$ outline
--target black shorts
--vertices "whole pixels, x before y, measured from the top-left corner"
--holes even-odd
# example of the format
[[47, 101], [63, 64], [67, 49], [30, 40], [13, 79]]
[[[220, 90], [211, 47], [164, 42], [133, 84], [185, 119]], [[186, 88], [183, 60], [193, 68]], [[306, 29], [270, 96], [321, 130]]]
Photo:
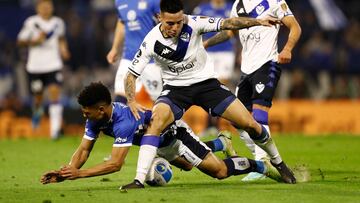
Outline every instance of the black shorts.
[[214, 116], [221, 116], [226, 109], [236, 98], [234, 94], [224, 85], [220, 83], [217, 79], [210, 79], [188, 86], [174, 86], [166, 85], [164, 86], [160, 96], [155, 103], [165, 103], [170, 106], [176, 120], [180, 119], [185, 111], [193, 105], [196, 105], [201, 107], [206, 111], [210, 113]]
[[252, 111], [252, 104], [257, 104], [268, 107], [272, 107], [272, 100], [275, 93], [276, 88], [281, 75], [281, 69], [278, 63], [274, 62], [267, 62], [260, 68], [254, 72], [248, 75], [244, 73], [241, 73], [240, 81], [236, 89], [236, 94], [238, 99], [245, 105], [248, 110]]
[[29, 85], [31, 94], [32, 93], [33, 94], [44, 92], [43, 91], [48, 85], [52, 84], [56, 84], [61, 85], [63, 81], [63, 75], [61, 71], [52, 71], [54, 72], [44, 73], [38, 74], [28, 73], [30, 85]]

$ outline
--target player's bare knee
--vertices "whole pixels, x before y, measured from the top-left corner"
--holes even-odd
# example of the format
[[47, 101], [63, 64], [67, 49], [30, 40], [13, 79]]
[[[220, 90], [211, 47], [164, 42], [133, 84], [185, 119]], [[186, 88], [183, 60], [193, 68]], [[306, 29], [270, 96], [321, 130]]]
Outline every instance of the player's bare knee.
[[226, 166], [224, 167], [219, 168], [219, 169], [216, 174], [216, 178], [219, 179], [223, 179], [227, 177], [227, 170]]

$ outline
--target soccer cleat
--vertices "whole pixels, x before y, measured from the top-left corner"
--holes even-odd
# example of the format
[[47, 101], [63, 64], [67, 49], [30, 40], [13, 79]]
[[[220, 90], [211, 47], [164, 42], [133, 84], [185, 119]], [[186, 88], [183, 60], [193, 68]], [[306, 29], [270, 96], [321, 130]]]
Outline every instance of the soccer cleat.
[[38, 128], [38, 127], [40, 123], [41, 118], [44, 112], [43, 108], [39, 108], [35, 110], [34, 109], [32, 116], [32, 128], [34, 129]]
[[251, 172], [241, 180], [244, 182], [247, 182], [261, 180], [266, 178], [267, 177], [263, 174], [255, 172]]
[[264, 173], [265, 176], [270, 178], [278, 182], [284, 182], [280, 174], [275, 167], [271, 164], [269, 160], [265, 159], [260, 160], [263, 161], [264, 165], [265, 165], [266, 169]]
[[225, 149], [223, 151], [226, 156], [226, 157], [230, 157], [237, 156], [237, 153], [233, 147], [231, 139], [231, 133], [228, 131], [223, 131], [218, 134], [218, 138], [220, 139], [223, 144]]
[[285, 183], [294, 184], [296, 183], [296, 179], [293, 173], [287, 166], [284, 162], [282, 162], [279, 164], [275, 164], [271, 162], [271, 163], [277, 170], [281, 175], [282, 178]]
[[144, 188], [144, 186], [139, 180], [135, 179], [134, 181], [126, 185], [120, 187], [119, 190], [121, 191], [125, 191], [129, 189], [140, 189]]

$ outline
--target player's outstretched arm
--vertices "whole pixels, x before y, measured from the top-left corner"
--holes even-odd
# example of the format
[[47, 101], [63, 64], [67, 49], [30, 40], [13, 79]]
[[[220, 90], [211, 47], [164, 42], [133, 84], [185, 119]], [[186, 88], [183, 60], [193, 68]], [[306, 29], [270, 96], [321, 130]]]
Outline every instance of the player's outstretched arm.
[[203, 42], [203, 46], [206, 48], [213, 46], [222, 42], [226, 41], [235, 36], [238, 31], [236, 30], [223, 30], [212, 37], [208, 39]]
[[245, 28], [249, 28], [249, 27], [262, 25], [263, 26], [272, 26], [277, 24], [281, 24], [281, 21], [277, 19], [272, 17], [268, 17], [263, 19], [259, 19], [244, 17], [234, 17], [230, 18], [227, 18], [223, 20], [222, 21], [220, 27], [221, 30], [237, 30]]
[[103, 175], [115, 172], [120, 170], [128, 153], [130, 146], [128, 147], [113, 147], [111, 155], [111, 159], [107, 161], [87, 169], [79, 169], [75, 168], [70, 165], [63, 167], [60, 171], [60, 175], [67, 180], [74, 180], [80, 178], [92, 177], [97, 176]]

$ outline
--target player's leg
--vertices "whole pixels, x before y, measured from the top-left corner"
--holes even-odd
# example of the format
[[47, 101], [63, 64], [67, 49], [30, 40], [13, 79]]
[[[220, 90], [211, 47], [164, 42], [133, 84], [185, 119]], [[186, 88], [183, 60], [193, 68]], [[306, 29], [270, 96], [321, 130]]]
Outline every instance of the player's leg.
[[159, 135], [164, 129], [174, 121], [174, 115], [169, 104], [162, 102], [158, 102], [154, 107], [152, 113], [152, 117], [148, 128], [140, 143], [140, 148], [138, 158], [136, 174], [134, 181], [131, 183], [120, 187], [120, 190], [129, 189], [133, 189], [142, 188], [145, 181], [146, 175], [147, 174], [152, 162], [155, 157], [157, 150], [159, 146], [160, 139]]
[[61, 71], [57, 71], [46, 74], [46, 83], [49, 99], [49, 108], [50, 128], [50, 132], [51, 138], [55, 140], [59, 138], [62, 126], [63, 112], [63, 106], [61, 102], [61, 87], [63, 80], [63, 76]]
[[221, 151], [228, 157], [237, 156], [237, 152], [236, 151], [233, 147], [231, 139], [232, 139], [232, 136], [230, 132], [226, 131], [222, 131], [216, 136], [218, 137], [212, 140], [204, 142], [212, 151], [212, 152], [216, 152]]
[[[247, 109], [250, 112], [252, 112], [252, 97], [253, 93], [252, 78], [251, 78], [253, 74], [247, 75], [249, 74], [241, 73], [240, 80], [235, 92], [236, 92], [237, 97], [243, 104]], [[245, 130], [240, 129], [239, 131], [240, 137], [244, 142], [247, 147], [253, 155], [255, 159], [255, 160], [259, 160], [267, 155], [263, 150], [256, 145], [249, 135]], [[241, 180], [246, 181], [258, 180], [266, 177], [264, 175], [259, 173], [251, 172]], [[263, 153], [259, 152], [260, 149]]]
[[29, 76], [30, 90], [32, 97], [32, 128], [35, 129], [38, 127], [42, 116], [44, 114], [43, 99], [44, 82], [43, 82], [41, 74], [33, 74], [29, 73], [28, 76]]

